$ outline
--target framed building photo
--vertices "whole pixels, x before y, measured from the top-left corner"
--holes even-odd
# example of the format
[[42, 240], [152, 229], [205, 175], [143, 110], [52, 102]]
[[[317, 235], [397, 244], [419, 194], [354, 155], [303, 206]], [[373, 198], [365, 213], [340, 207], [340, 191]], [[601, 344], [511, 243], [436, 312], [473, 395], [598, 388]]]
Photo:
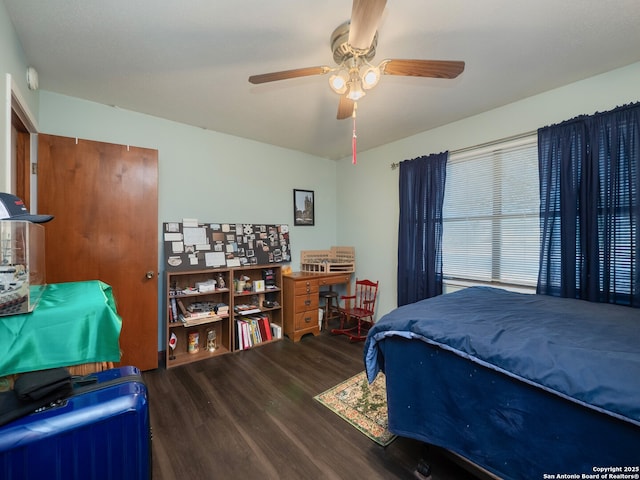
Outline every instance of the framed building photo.
[[314, 226], [314, 191], [293, 189], [294, 205], [294, 226]]

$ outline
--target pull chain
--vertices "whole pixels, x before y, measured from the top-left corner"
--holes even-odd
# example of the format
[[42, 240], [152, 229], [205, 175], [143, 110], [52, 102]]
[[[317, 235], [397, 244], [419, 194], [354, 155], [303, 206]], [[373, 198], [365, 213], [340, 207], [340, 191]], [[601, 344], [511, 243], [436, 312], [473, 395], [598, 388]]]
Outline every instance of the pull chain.
[[352, 115], [353, 123], [352, 149], [352, 164], [355, 165], [357, 164], [357, 145], [356, 122], [356, 117], [357, 103], [354, 102], [354, 106]]

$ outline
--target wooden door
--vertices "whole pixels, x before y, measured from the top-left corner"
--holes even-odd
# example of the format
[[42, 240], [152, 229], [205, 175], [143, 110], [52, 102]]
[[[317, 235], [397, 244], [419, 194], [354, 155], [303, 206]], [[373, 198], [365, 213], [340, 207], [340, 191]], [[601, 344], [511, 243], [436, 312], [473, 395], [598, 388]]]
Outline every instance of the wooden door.
[[30, 133], [20, 118], [16, 111], [12, 108], [11, 122], [12, 156], [15, 155], [15, 195], [22, 199], [28, 209], [30, 209]]
[[157, 274], [158, 252], [157, 150], [40, 134], [38, 144], [38, 211], [54, 215], [54, 219], [45, 225], [46, 247], [46, 277], [48, 283], [90, 280], [100, 280], [112, 286], [118, 312], [123, 320], [120, 344], [122, 355], [120, 365], [134, 365], [143, 370], [158, 368], [158, 278]]

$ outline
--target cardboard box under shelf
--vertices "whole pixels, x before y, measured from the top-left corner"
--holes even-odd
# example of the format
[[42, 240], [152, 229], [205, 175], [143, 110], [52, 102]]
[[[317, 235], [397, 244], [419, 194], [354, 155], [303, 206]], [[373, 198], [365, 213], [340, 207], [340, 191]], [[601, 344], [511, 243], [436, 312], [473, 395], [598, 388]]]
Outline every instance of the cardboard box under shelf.
[[337, 247], [333, 246], [330, 250], [315, 250], [301, 251], [301, 271], [305, 272], [326, 273], [350, 273], [355, 271], [355, 247]]

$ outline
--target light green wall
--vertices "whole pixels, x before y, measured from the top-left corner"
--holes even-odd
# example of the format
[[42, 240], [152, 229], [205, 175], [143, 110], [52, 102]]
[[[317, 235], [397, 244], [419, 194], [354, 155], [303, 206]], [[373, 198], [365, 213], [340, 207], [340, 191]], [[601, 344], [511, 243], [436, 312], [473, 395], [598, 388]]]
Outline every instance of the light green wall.
[[[37, 117], [38, 111], [38, 94], [29, 90], [26, 83], [26, 75], [27, 65], [25, 56], [7, 12], [4, 3], [0, 1], [0, 140], [0, 191], [12, 191], [11, 185], [10, 162], [11, 157], [10, 148], [10, 134], [11, 94], [12, 88], [17, 95], [24, 103], [23, 107]], [[11, 81], [6, 75], [10, 75]]]
[[[292, 269], [299, 269], [300, 250], [329, 248], [336, 241], [336, 162], [281, 148], [141, 114], [41, 90], [39, 126], [42, 133], [157, 149], [159, 162], [159, 222], [179, 221], [185, 218], [196, 218], [202, 221], [289, 224], [292, 249]], [[315, 191], [315, 227], [293, 227], [293, 192], [295, 188]], [[163, 322], [159, 318], [159, 345], [163, 345]], [[162, 282], [159, 282], [159, 311], [162, 312]], [[158, 247], [162, 264], [163, 247], [159, 239]]]
[[[629, 66], [510, 104], [494, 110], [358, 154], [358, 162], [355, 167], [347, 157], [338, 163], [337, 185], [338, 197], [337, 224], [338, 244], [354, 246], [356, 250], [357, 276], [380, 281], [380, 293], [377, 318], [396, 307], [397, 238], [399, 209], [398, 194], [398, 170], [392, 170], [390, 164], [446, 150], [452, 151], [536, 130], [543, 126], [560, 122], [581, 114], [590, 114], [640, 100], [640, 62]], [[358, 132], [362, 137], [367, 132]]]

